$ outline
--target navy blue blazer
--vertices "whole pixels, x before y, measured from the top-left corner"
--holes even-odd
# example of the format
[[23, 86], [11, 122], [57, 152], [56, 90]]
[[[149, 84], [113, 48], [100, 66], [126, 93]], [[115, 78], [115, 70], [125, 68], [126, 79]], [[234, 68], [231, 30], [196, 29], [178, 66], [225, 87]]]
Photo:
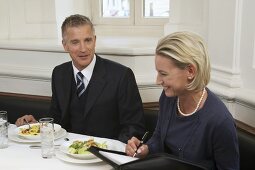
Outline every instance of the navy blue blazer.
[[[208, 96], [203, 107], [194, 114], [187, 117], [181, 117], [177, 115], [177, 97], [167, 97], [163, 91], [160, 98], [160, 111], [157, 126], [151, 139], [147, 142], [150, 154], [153, 153], [167, 152], [176, 156], [182, 159], [191, 161], [214, 167], [217, 169], [224, 169], [239, 170], [239, 148], [234, 119], [222, 101], [213, 93], [207, 88]], [[175, 122], [181, 123], [187, 121], [191, 121], [190, 126], [180, 129]], [[170, 147], [165, 145], [167, 140], [171, 140], [175, 142]], [[172, 132], [171, 134], [171, 138], [167, 138], [169, 127]], [[175, 139], [178, 136], [179, 142]], [[173, 121], [174, 126], [170, 125]], [[189, 134], [187, 135], [179, 135], [180, 134]]]
[[[142, 103], [134, 75], [131, 69], [118, 63], [96, 56], [96, 62], [91, 79], [89, 83], [90, 86], [87, 93], [87, 101], [83, 116], [85, 117], [84, 125], [85, 129], [84, 134], [89, 135], [117, 139], [126, 143], [128, 139], [134, 136], [141, 137], [144, 132], [144, 115]], [[55, 67], [52, 74], [52, 98], [50, 110], [50, 115], [54, 117], [56, 123], [58, 123], [64, 128], [68, 130], [70, 129], [70, 114], [69, 109], [70, 105], [71, 91], [72, 83], [74, 79], [72, 64], [71, 61], [62, 64]]]

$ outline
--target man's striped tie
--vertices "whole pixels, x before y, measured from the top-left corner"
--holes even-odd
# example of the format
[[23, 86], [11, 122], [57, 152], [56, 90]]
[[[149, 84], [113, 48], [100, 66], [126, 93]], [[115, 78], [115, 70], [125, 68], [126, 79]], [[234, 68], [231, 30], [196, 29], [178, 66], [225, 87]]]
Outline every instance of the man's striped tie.
[[85, 90], [85, 86], [83, 82], [83, 79], [84, 75], [80, 72], [79, 71], [76, 75], [77, 81], [77, 96], [79, 97], [83, 94]]

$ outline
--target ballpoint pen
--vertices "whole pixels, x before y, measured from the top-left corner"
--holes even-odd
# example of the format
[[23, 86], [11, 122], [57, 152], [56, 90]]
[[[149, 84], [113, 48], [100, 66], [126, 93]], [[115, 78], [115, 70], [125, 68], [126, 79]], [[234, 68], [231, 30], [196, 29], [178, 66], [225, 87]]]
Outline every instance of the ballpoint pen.
[[149, 133], [148, 131], [146, 132], [145, 133], [142, 138], [139, 145], [138, 145], [137, 149], [134, 154], [133, 157], [135, 157], [137, 153], [137, 150], [142, 146], [146, 139]]

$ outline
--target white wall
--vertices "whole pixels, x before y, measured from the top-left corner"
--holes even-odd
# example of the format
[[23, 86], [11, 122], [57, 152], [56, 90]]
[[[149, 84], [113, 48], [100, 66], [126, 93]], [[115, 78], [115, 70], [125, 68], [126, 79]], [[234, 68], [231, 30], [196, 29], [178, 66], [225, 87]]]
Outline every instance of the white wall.
[[243, 121], [255, 127], [255, 114], [254, 110], [255, 102], [255, 91], [254, 87], [255, 83], [254, 75], [255, 71], [254, 66], [254, 44], [255, 36], [254, 38], [255, 28], [254, 30], [255, 21], [252, 17], [255, 13], [253, 9], [255, 2], [251, 0], [227, 0], [223, 1], [219, 0], [209, 0], [209, 17], [208, 38], [209, 52], [210, 52], [213, 69], [212, 75], [212, 85], [214, 85], [216, 91], [222, 96], [235, 118]]
[[[194, 31], [202, 35], [207, 42], [212, 66], [212, 77], [209, 86], [215, 93], [221, 97], [235, 118], [255, 127], [255, 91], [254, 87], [255, 83], [254, 75], [255, 69], [255, 21], [253, 17], [255, 13], [253, 9], [255, 5], [255, 1], [249, 0], [171, 0], [171, 11], [169, 21], [164, 28], [164, 33], [167, 34], [175, 31], [184, 30]], [[60, 43], [59, 34], [59, 26], [65, 16], [65, 11], [83, 13], [86, 15], [90, 15], [90, 0], [83, 1], [79, 0], [58, 0], [0, 0], [0, 83], [0, 91], [50, 96], [51, 95], [50, 84], [50, 78], [52, 69], [56, 65], [69, 60], [69, 56], [64, 52]], [[102, 36], [100, 34], [97, 38], [97, 52], [106, 58], [114, 60], [128, 66], [134, 71], [144, 103], [145, 102], [157, 101], [162, 88], [155, 85], [155, 79], [156, 73], [154, 69], [154, 50], [158, 37], [117, 37]], [[66, 5], [64, 9], [58, 5], [62, 3]], [[101, 34], [103, 29], [98, 29]], [[115, 32], [118, 29], [114, 27]]]
[[255, 91], [254, 87], [255, 83], [254, 75], [255, 69], [255, 47], [254, 43], [255, 39], [255, 21], [253, 17], [255, 13], [253, 9], [255, 5], [255, 1], [251, 0], [198, 0], [191, 0], [187, 2], [186, 0], [171, 0], [172, 8], [170, 15], [169, 22], [165, 27], [165, 33], [169, 33], [181, 30], [189, 30], [194, 31], [202, 35], [207, 42], [212, 66], [211, 81], [209, 86], [225, 103], [235, 118], [244, 122], [252, 126], [255, 126]]

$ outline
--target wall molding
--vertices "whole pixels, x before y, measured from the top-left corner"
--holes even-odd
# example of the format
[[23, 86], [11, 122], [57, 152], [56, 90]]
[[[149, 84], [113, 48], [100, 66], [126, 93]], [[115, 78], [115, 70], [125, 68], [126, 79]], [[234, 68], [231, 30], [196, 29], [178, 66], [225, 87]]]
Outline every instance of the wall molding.
[[[137, 36], [118, 36], [114, 37], [108, 36], [97, 36], [96, 53], [106, 55], [119, 55], [119, 57], [123, 56], [128, 56], [132, 57], [139, 56], [154, 55], [156, 45], [158, 41], [159, 37], [153, 36], [155, 37]], [[0, 50], [7, 50], [30, 51], [43, 52], [60, 53], [66, 53], [63, 48], [60, 40], [54, 38], [52, 39], [31, 39], [22, 39], [4, 40], [0, 40]]]
[[46, 81], [50, 81], [51, 77], [51, 74], [52, 70], [50, 69], [46, 69], [35, 67], [28, 67], [20, 66], [14, 65], [16, 66], [8, 65], [0, 65], [0, 77], [8, 78], [13, 79], [22, 79], [31, 80]]
[[252, 63], [252, 68], [255, 69], [255, 35], [254, 33], [253, 45], [254, 43], [253, 48], [253, 54], [252, 57], [253, 55], [252, 59], [253, 65]]
[[210, 66], [212, 67], [211, 74], [211, 81], [227, 87], [234, 88], [240, 88], [242, 86], [242, 82], [241, 75], [239, 71], [236, 71], [232, 69], [224, 68], [226, 67], [214, 66]]
[[237, 0], [235, 4], [235, 13], [234, 30], [234, 34], [233, 51], [233, 69], [237, 71], [235, 72], [240, 72], [240, 67], [241, 51], [241, 45], [242, 27], [242, 23], [243, 5], [243, 0]]

